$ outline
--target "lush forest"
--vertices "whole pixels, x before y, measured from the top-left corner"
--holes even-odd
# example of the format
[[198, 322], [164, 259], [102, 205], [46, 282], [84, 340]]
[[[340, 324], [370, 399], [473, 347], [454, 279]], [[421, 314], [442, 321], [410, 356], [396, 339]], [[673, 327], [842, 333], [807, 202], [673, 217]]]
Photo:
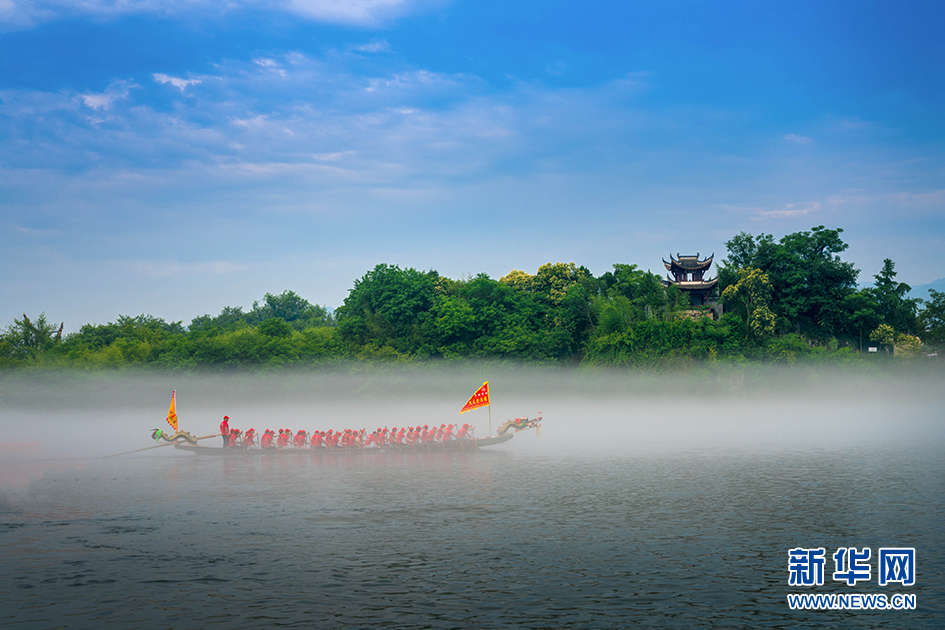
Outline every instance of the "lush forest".
[[[897, 281], [894, 261], [886, 259], [867, 288], [858, 288], [859, 269], [840, 255], [848, 248], [841, 238], [842, 230], [820, 226], [775, 240], [773, 235], [740, 233], [725, 243], [728, 253], [718, 266], [718, 297], [725, 315], [714, 320], [706, 310], [692, 307], [687, 296], [674, 286], [664, 287], [661, 276], [621, 262], [599, 277], [575, 263], [547, 263], [532, 273], [516, 270], [497, 280], [484, 275], [456, 280], [436, 273], [381, 263], [355, 282], [343, 304], [334, 311], [311, 303], [292, 291], [266, 295], [249, 310], [227, 306], [217, 315], [196, 316], [188, 325], [147, 315], [119, 316], [113, 323], [84, 325], [76, 332], [62, 336], [62, 327], [42, 314], [17, 318], [0, 336], [0, 367], [107, 369], [143, 366], [177, 369], [271, 368], [348, 361], [418, 362], [436, 360], [475, 360], [655, 367], [675, 367], [704, 362], [751, 360], [782, 363], [801, 361], [845, 362], [926, 359], [945, 337], [945, 294], [933, 290], [927, 303], [908, 297], [910, 286]], [[881, 350], [872, 356], [865, 352], [869, 345]]]

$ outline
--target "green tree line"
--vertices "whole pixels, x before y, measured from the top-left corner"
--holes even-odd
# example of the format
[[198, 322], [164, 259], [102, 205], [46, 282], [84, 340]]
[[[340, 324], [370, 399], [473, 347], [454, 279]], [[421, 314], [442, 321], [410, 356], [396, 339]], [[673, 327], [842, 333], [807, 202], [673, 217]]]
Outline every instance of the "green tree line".
[[869, 288], [857, 288], [858, 269], [839, 255], [848, 248], [841, 238], [842, 230], [820, 226], [775, 240], [773, 235], [740, 233], [725, 243], [728, 255], [719, 266], [719, 296], [725, 314], [716, 320], [703, 308], [692, 307], [687, 294], [634, 264], [619, 263], [597, 278], [586, 267], [561, 262], [544, 264], [532, 274], [517, 269], [496, 280], [484, 274], [456, 281], [436, 273], [380, 263], [355, 282], [343, 304], [333, 312], [290, 291], [266, 295], [248, 311], [227, 305], [217, 316], [201, 315], [186, 325], [147, 315], [121, 316], [108, 324], [87, 324], [67, 336], [43, 314], [17, 319], [0, 335], [0, 367], [63, 367], [91, 369], [149, 366], [176, 369], [203, 368], [232, 369], [305, 365], [339, 361], [409, 361], [473, 359], [540, 363], [657, 366], [706, 361], [862, 361], [865, 345], [878, 345], [891, 356], [920, 356], [942, 343], [945, 332], [945, 294], [933, 291], [927, 304], [908, 296], [911, 287], [896, 280], [895, 264], [887, 258]]

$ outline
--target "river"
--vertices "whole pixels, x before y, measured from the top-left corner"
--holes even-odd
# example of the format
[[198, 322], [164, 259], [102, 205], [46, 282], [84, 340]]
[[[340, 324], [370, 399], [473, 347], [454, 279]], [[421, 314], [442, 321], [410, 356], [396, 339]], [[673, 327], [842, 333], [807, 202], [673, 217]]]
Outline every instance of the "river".
[[[509, 443], [471, 453], [357, 454], [234, 459], [202, 457], [163, 449], [124, 457], [40, 462], [30, 455], [18, 458], [44, 470], [18, 486], [8, 485], [0, 495], [0, 626], [19, 628], [378, 628], [730, 628], [879, 627], [939, 628], [945, 615], [945, 465], [940, 408], [926, 400], [910, 406], [873, 399], [833, 406], [799, 397], [757, 401], [716, 401], [707, 416], [702, 400], [672, 401], [658, 395], [632, 410], [608, 400], [571, 398], [546, 409], [542, 433], [521, 432]], [[789, 593], [912, 594], [916, 610], [801, 611], [789, 609], [786, 598]], [[884, 547], [915, 548], [915, 585], [878, 584], [876, 554]], [[788, 551], [796, 547], [827, 549], [823, 586], [789, 586]], [[831, 579], [837, 547], [872, 548], [872, 578], [852, 586]], [[8, 427], [55, 421], [55, 412], [6, 409], [2, 418]]]

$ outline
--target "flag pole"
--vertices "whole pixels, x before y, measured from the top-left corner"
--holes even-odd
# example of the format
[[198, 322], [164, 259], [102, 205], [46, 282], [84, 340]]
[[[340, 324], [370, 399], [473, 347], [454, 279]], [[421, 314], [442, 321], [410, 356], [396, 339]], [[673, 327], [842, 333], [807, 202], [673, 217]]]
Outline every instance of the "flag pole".
[[489, 432], [488, 436], [491, 437], [491, 402], [490, 400], [489, 411]]

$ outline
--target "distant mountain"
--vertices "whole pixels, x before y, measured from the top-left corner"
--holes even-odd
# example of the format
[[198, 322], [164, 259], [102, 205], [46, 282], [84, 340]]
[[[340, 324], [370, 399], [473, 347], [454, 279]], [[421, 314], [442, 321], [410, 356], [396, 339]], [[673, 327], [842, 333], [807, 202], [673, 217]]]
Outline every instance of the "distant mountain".
[[929, 289], [933, 289], [940, 292], [945, 292], [945, 278], [940, 278], [928, 284], [913, 286], [909, 296], [915, 298], [920, 298], [924, 300], [929, 300]]

